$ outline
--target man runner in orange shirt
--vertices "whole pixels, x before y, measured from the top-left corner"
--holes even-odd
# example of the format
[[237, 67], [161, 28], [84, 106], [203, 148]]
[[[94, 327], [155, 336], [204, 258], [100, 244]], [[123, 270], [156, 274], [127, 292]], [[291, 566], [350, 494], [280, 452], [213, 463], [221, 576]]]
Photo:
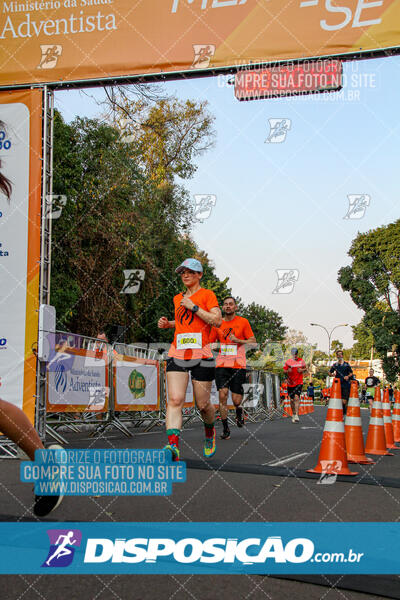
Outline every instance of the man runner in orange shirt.
[[300, 397], [303, 385], [303, 373], [307, 371], [306, 362], [301, 358], [298, 357], [298, 348], [292, 348], [291, 352], [292, 358], [287, 360], [283, 368], [287, 376], [287, 382], [288, 386], [287, 389], [291, 404], [292, 412], [292, 423], [299, 423], [299, 413]]
[[246, 348], [256, 344], [256, 339], [247, 319], [236, 315], [237, 307], [235, 297], [226, 297], [223, 302], [223, 308], [224, 318], [221, 325], [218, 329], [214, 328], [211, 335], [211, 342], [219, 342], [220, 348], [216, 363], [216, 383], [219, 394], [219, 407], [223, 430], [221, 439], [229, 439], [230, 435], [227, 416], [228, 412], [227, 404], [229, 389], [232, 394], [232, 401], [236, 408], [236, 421], [238, 428], [244, 425], [242, 404], [243, 396], [243, 384], [246, 380]]
[[174, 339], [169, 351], [166, 368], [168, 389], [168, 401], [166, 415], [166, 423], [168, 443], [165, 448], [171, 452], [174, 460], [179, 460], [179, 439], [182, 426], [182, 411], [189, 379], [189, 373], [191, 374], [196, 405], [201, 414], [205, 426], [204, 456], [209, 459], [216, 451], [215, 411], [210, 399], [211, 388], [215, 375], [215, 362], [210, 348], [209, 341], [212, 326], [219, 327], [222, 321], [221, 313], [215, 293], [201, 287], [200, 282], [203, 271], [201, 263], [193, 258], [188, 258], [174, 271], [180, 275], [186, 290], [174, 297], [175, 319], [171, 322], [164, 316], [159, 319], [158, 328], [175, 328]]

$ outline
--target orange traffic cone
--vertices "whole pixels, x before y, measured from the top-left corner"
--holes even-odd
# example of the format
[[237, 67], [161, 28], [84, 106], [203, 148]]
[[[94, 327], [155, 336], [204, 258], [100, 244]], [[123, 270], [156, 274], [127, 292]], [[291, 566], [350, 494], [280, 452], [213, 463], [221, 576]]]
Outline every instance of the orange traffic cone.
[[299, 416], [303, 415], [305, 414], [304, 397], [303, 395], [300, 396], [299, 411]]
[[393, 410], [392, 416], [392, 420], [394, 439], [395, 442], [400, 442], [400, 394], [399, 390], [394, 390], [394, 396], [395, 400]]
[[328, 472], [332, 474], [343, 475], [357, 475], [357, 472], [351, 472], [348, 467], [343, 417], [343, 405], [341, 397], [341, 386], [339, 378], [335, 378], [332, 385], [332, 392], [328, 407], [326, 420], [319, 455], [317, 466], [313, 469], [308, 470], [308, 472], [315, 473], [319, 473]]
[[292, 411], [289, 397], [288, 396], [286, 392], [284, 397], [283, 412], [283, 418], [287, 418], [291, 416], [292, 416]]
[[384, 388], [382, 403], [383, 411], [383, 416], [385, 433], [386, 443], [386, 447], [389, 449], [400, 449], [394, 442], [394, 438], [392, 422], [390, 401], [388, 388]]
[[361, 418], [360, 405], [358, 393], [358, 382], [352, 380], [349, 399], [347, 405], [347, 411], [345, 419], [345, 434], [348, 463], [369, 464], [374, 464], [373, 460], [365, 456], [364, 447]]
[[371, 413], [370, 420], [365, 448], [365, 453], [369, 454], [385, 456], [393, 456], [393, 453], [389, 453], [387, 450], [383, 417], [383, 412], [381, 400], [381, 391], [379, 385], [375, 389], [375, 393]]

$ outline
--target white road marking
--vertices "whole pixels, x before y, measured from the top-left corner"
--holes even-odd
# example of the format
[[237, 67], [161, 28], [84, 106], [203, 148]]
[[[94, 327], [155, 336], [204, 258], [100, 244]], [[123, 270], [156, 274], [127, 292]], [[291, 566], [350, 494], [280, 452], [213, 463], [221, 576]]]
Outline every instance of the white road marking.
[[283, 464], [285, 464], [294, 460], [308, 455], [310, 453], [304, 452], [300, 453], [295, 453], [267, 463], [263, 463], [264, 466], [279, 466]]

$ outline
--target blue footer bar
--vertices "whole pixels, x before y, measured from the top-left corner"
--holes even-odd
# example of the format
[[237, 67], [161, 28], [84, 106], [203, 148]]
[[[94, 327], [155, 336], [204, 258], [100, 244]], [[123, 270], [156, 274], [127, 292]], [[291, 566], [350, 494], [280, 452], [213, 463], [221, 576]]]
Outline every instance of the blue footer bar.
[[144, 523], [139, 522], [107, 523], [43, 523], [4, 523], [0, 524], [0, 573], [9, 574], [192, 574], [400, 574], [400, 523], [266, 523], [260, 522], [238, 523]]

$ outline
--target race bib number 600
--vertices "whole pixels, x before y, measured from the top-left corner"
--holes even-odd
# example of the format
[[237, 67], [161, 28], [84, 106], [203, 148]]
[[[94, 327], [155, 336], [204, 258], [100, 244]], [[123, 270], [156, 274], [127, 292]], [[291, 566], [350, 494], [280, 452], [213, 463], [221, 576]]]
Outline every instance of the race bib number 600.
[[202, 349], [202, 333], [188, 333], [186, 334], [177, 334], [177, 350], [194, 349]]

